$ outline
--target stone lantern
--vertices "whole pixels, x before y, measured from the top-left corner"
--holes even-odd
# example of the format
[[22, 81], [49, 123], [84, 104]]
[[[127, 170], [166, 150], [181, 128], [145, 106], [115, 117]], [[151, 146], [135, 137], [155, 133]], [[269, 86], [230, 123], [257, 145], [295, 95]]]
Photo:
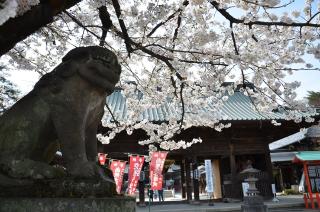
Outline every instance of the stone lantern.
[[256, 183], [258, 180], [254, 175], [259, 172], [260, 172], [260, 170], [253, 168], [250, 163], [247, 168], [240, 173], [244, 173], [248, 174], [248, 178], [243, 181], [248, 182], [249, 186], [247, 193], [247, 197], [246, 195], [243, 200], [243, 205], [241, 205], [241, 211], [244, 212], [268, 212], [267, 207], [263, 202], [263, 198], [259, 195], [259, 191], [256, 187]]

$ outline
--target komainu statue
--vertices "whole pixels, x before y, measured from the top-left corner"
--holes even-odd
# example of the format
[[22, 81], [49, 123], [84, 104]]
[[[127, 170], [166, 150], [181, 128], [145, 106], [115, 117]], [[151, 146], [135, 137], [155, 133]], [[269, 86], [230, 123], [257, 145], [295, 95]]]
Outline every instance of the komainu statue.
[[[112, 93], [120, 76], [121, 68], [114, 53], [102, 47], [91, 46], [75, 48], [66, 54], [63, 58], [61, 63], [51, 72], [43, 76], [36, 84], [33, 90], [21, 99], [0, 117], [0, 190], [9, 187], [24, 186], [38, 184], [54, 183], [54, 189], [59, 189], [57, 182], [51, 180], [60, 178], [77, 180], [78, 179], [98, 179], [112, 183], [110, 176], [96, 164], [97, 150], [97, 141], [96, 137], [97, 129], [103, 115], [106, 96]], [[61, 150], [63, 158], [66, 164], [66, 171], [49, 165], [57, 150]], [[79, 190], [78, 184], [70, 190]], [[85, 187], [82, 181], [80, 184]]]

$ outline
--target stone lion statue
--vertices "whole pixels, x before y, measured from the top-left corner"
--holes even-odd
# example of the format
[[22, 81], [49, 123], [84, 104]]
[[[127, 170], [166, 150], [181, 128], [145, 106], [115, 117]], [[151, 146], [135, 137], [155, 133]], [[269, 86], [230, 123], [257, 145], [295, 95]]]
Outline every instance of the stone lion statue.
[[20, 179], [42, 179], [55, 178], [63, 172], [49, 165], [57, 150], [61, 150], [66, 166], [67, 175], [76, 178], [91, 178], [102, 174], [96, 164], [97, 150], [97, 141], [96, 137], [97, 129], [103, 115], [106, 96], [112, 93], [120, 75], [121, 69], [115, 54], [104, 48], [96, 46], [74, 48], [63, 57], [61, 63], [51, 72], [43, 76], [36, 84], [33, 90], [21, 99], [0, 117], [0, 184], [9, 185], [24, 182]]

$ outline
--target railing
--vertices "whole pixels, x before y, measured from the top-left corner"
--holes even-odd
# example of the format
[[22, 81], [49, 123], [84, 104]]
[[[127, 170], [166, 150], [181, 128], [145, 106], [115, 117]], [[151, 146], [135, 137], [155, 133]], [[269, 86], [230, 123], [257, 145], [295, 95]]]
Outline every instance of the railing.
[[310, 201], [311, 209], [315, 209], [315, 203], [317, 203], [319, 210], [320, 208], [320, 194], [318, 193], [304, 193], [304, 196], [305, 208], [308, 209], [310, 208], [309, 205], [309, 201]]

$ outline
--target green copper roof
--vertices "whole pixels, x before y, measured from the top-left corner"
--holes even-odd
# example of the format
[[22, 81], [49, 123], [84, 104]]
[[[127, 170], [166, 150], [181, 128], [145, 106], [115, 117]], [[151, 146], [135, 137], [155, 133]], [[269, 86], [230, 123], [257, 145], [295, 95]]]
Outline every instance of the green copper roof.
[[302, 151], [304, 152], [299, 152], [295, 153], [295, 158], [292, 160], [296, 162], [299, 161], [315, 161], [320, 160], [320, 151]]
[[[284, 115], [278, 112], [266, 113], [260, 113], [256, 111], [249, 97], [240, 92], [236, 91], [234, 95], [230, 96], [223, 106], [221, 111], [217, 112], [218, 117], [220, 117], [220, 120], [226, 121], [239, 120], [262, 120], [283, 119]], [[164, 121], [168, 121], [170, 117], [174, 117], [180, 120], [181, 114], [180, 110], [169, 103], [165, 102], [160, 107], [154, 108], [150, 108], [144, 111], [139, 117], [141, 120], [146, 119], [150, 121], [158, 122]], [[107, 97], [107, 103], [109, 107], [118, 121], [127, 118], [127, 112], [126, 101], [125, 97], [121, 94], [121, 90], [115, 90], [111, 95]], [[112, 117], [107, 115], [103, 120], [107, 122], [111, 121]], [[186, 108], [186, 115], [188, 115], [188, 108]], [[204, 107], [203, 110], [207, 110]], [[210, 116], [210, 114], [207, 115]]]

